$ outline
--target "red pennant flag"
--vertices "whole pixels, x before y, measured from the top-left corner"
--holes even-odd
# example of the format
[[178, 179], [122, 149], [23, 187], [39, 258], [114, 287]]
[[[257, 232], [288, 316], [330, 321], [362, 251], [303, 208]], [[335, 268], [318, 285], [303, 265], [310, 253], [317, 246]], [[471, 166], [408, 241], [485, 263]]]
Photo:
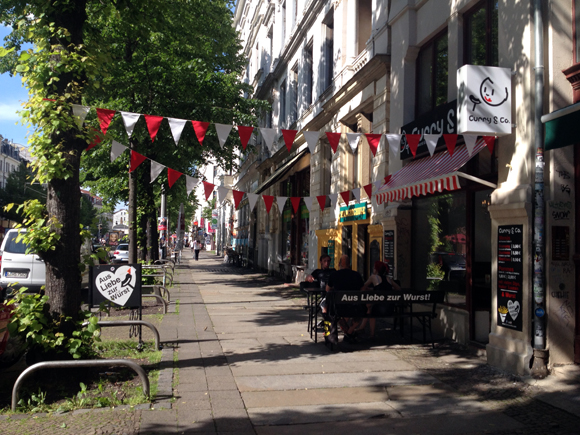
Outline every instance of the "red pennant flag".
[[327, 197], [326, 195], [322, 195], [316, 197], [320, 206], [322, 212], [324, 210], [326, 203]]
[[384, 184], [387, 184], [390, 180], [392, 177], [392, 175], [387, 175], [389, 176], [384, 177]]
[[91, 129], [95, 132], [95, 136], [93, 140], [86, 149], [85, 151], [88, 151], [93, 148], [101, 142], [103, 138], [102, 137], [98, 132], [96, 129]]
[[214, 184], [204, 181], [203, 180], [205, 195], [206, 201], [208, 200], [215, 186]]
[[486, 144], [491, 154], [492, 153], [493, 153], [495, 141], [496, 138], [493, 136], [484, 136], [482, 137]]
[[457, 134], [443, 134], [444, 139], [450, 156], [452, 156], [454, 152], [458, 136]]
[[234, 205], [235, 209], [237, 209], [239, 204], [241, 201], [245, 193], [245, 192], [238, 191], [236, 190], [232, 190], [233, 195], [234, 199]]
[[334, 153], [336, 153], [340, 139], [342, 133], [338, 133], [326, 132], [326, 134], [332, 149]]
[[296, 130], [286, 130], [282, 129], [283, 139], [284, 137], [285, 144], [288, 150], [290, 153], [293, 143], [298, 131]]
[[159, 116], [149, 115], [144, 115], [144, 116], [150, 136], [153, 142], [157, 134], [161, 124], [163, 117]]
[[111, 110], [107, 109], [97, 108], [96, 110], [100, 126], [103, 133], [104, 134], [106, 134], [108, 128], [116, 112], [115, 110]]
[[369, 144], [369, 146], [373, 154], [373, 156], [376, 156], [376, 153], [381, 140], [382, 134], [365, 134], [366, 137]]
[[266, 195], [262, 195], [266, 208], [268, 215], [270, 211], [274, 200], [274, 196]]
[[343, 191], [345, 192], [341, 192], [340, 194], [346, 204], [348, 205], [350, 198], [350, 191]]
[[302, 197], [292, 197], [290, 198], [294, 211], [294, 213], [297, 213], [298, 211], [299, 206], [301, 198]]
[[254, 127], [250, 126], [238, 126], [238, 131], [242, 146], [245, 151], [246, 148], [253, 131]]
[[421, 136], [420, 134], [406, 134], [406, 139], [410, 149], [413, 156], [415, 158], [416, 154], [418, 146]]
[[371, 198], [372, 194], [372, 192], [373, 184], [371, 183], [364, 186], [363, 187], [365, 191], [366, 192], [368, 197]]
[[210, 123], [209, 122], [191, 121], [196, 135], [201, 146], [203, 142], [205, 135]]
[[135, 170], [146, 158], [145, 156], [138, 153], [131, 149], [130, 166], [129, 172], [131, 172]]
[[167, 168], [168, 172], [168, 183], [170, 188], [172, 187], [175, 182], [179, 179], [181, 175], [184, 175], [182, 173], [170, 168]]

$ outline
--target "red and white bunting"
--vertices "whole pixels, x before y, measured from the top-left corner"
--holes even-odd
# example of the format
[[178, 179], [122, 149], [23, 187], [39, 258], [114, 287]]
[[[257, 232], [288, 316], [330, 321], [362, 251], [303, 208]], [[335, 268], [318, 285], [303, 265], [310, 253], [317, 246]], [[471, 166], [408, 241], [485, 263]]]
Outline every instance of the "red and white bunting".
[[129, 172], [131, 172], [135, 170], [146, 158], [145, 156], [133, 150], [131, 150], [130, 165]]
[[200, 179], [186, 175], [186, 189], [188, 197], [198, 184]]
[[259, 196], [258, 194], [250, 193], [246, 193], [249, 204], [249, 208], [251, 212], [254, 208]]
[[156, 136], [159, 130], [161, 123], [164, 118], [162, 116], [148, 115], [144, 115], [147, 126], [148, 131], [152, 140], [153, 143], [154, 141]]
[[326, 132], [327, 137], [331, 147], [334, 153], [336, 153], [338, 148], [339, 140], [340, 142], [341, 133]]
[[401, 135], [399, 134], [386, 134], [387, 141], [391, 150], [391, 151], [395, 157], [399, 156], [400, 149]]
[[282, 129], [281, 131], [283, 136], [286, 147], [289, 153], [291, 151], [294, 140], [298, 132], [297, 130], [288, 130]]
[[266, 207], [266, 210], [269, 215], [274, 199], [274, 196], [266, 195], [262, 195], [263, 200]]
[[218, 186], [217, 190], [218, 196], [218, 200], [219, 204], [222, 204], [230, 190], [230, 189], [227, 188], [223, 186]]
[[111, 122], [116, 112], [115, 110], [104, 109], [102, 108], [97, 108], [97, 115], [101, 129], [104, 135], [106, 133]]
[[260, 132], [265, 142], [270, 153], [274, 153], [273, 152], [272, 148], [276, 133], [276, 130], [272, 128], [260, 128]]
[[113, 140], [110, 154], [110, 158], [111, 162], [113, 162], [128, 148], [115, 140]]
[[359, 188], [354, 188], [356, 189], [352, 189], [353, 196], [354, 196], [357, 203], [360, 202], [361, 193], [361, 189]]
[[463, 135], [467, 151], [470, 157], [473, 153], [474, 148], [477, 141], [477, 136], [475, 135]]
[[120, 111], [122, 118], [128, 137], [131, 138], [132, 134], [133, 134], [134, 128], [139, 119], [140, 115], [140, 114], [137, 113], [127, 112]]
[[214, 189], [215, 185], [211, 183], [204, 181], [203, 181], [205, 196], [206, 201], [208, 201], [210, 196]]
[[290, 198], [294, 213], [298, 213], [301, 197], [290, 197]]
[[448, 151], [451, 156], [453, 155], [455, 149], [458, 136], [457, 134], [443, 134], [443, 135], [447, 148]]
[[171, 118], [167, 118], [171, 132], [175, 143], [177, 147], [178, 144], [184, 128], [187, 121], [183, 119]]
[[414, 158], [416, 155], [418, 146], [421, 136], [420, 134], [406, 134], [405, 136], [410, 150]]
[[277, 196], [277, 204], [280, 212], [281, 214], [283, 210], [288, 197], [283, 196], [279, 196], [278, 198]]
[[155, 161], [151, 160], [151, 166], [150, 173], [151, 183], [154, 182], [165, 167], [165, 166]]
[[360, 133], [346, 133], [347, 140], [351, 149], [352, 149], [353, 153], [356, 151], [360, 137]]
[[439, 134], [424, 134], [424, 138], [429, 152], [432, 157], [435, 151], [439, 138], [442, 136]]
[[350, 201], [350, 191], [347, 190], [347, 191], [340, 192], [340, 195], [343, 200], [344, 201], [346, 205], [348, 205]]
[[311, 212], [312, 202], [313, 197], [303, 197], [302, 199], [309, 212]]
[[324, 211], [326, 205], [327, 197], [326, 195], [322, 195], [320, 196], [316, 196], [317, 199], [320, 207], [321, 211]]
[[73, 116], [77, 118], [77, 124], [79, 128], [82, 127], [83, 124], [90, 109], [90, 107], [81, 105], [74, 104], [72, 105], [73, 109]]
[[207, 130], [210, 124], [209, 122], [193, 121], [191, 121], [197, 138], [201, 146], [202, 144], [203, 146], [203, 141], [205, 137], [206, 133]]
[[372, 194], [373, 186], [373, 184], [371, 183], [364, 186], [363, 187], [364, 190], [368, 197], [369, 198], [371, 198]]
[[234, 126], [230, 125], [216, 123], [215, 126], [218, 139], [221, 148], [223, 148], [228, 137], [233, 127]]
[[303, 134], [308, 145], [311, 154], [314, 154], [318, 141], [320, 134], [320, 132], [316, 131], [303, 131]]
[[366, 137], [369, 145], [369, 147], [374, 157], [375, 155], [376, 157], [376, 153], [380, 144], [380, 141], [383, 135], [381, 134], [365, 134]]
[[234, 190], [232, 190], [232, 192], [234, 200], [234, 208], [237, 209], [245, 193], [240, 191]]
[[330, 198], [331, 202], [331, 206], [333, 210], [335, 209], [338, 201], [338, 193], [333, 193], [335, 194], [329, 194], [328, 197]]
[[241, 143], [243, 149], [245, 150], [251, 137], [254, 127], [250, 126], [238, 126], [237, 128]]
[[168, 183], [170, 188], [174, 185], [177, 180], [183, 175], [181, 172], [168, 168]]
[[482, 138], [486, 144], [491, 154], [492, 153], [493, 153], [494, 146], [496, 138], [495, 136], [483, 136]]

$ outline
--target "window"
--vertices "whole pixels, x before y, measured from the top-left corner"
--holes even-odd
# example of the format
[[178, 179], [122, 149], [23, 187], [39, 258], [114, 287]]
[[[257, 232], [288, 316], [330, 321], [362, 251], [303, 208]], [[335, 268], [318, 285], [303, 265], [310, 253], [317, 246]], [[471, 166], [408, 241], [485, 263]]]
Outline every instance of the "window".
[[298, 66], [299, 65], [295, 64], [291, 71], [291, 80], [292, 98], [290, 112], [290, 120], [289, 125], [293, 124], [297, 119], [298, 97]]
[[304, 76], [305, 84], [305, 91], [304, 96], [305, 102], [309, 107], [313, 101], [313, 43], [314, 42], [310, 41], [305, 50], [304, 62], [305, 78]]
[[464, 15], [464, 64], [498, 66], [498, 0], [486, 0], [481, 2], [474, 8]]
[[574, 0], [572, 13], [574, 14], [573, 25], [573, 33], [574, 55], [574, 63], [580, 62], [580, 0]]
[[327, 89], [332, 83], [334, 71], [334, 49], [333, 32], [334, 20], [333, 11], [331, 11], [325, 18], [323, 22], [323, 53], [321, 65], [322, 67], [322, 72], [321, 77], [323, 81], [322, 89]]
[[447, 102], [448, 80], [448, 42], [447, 31], [445, 31], [423, 46], [418, 56], [417, 63], [416, 110], [416, 116], [418, 117], [432, 110], [443, 103]]
[[285, 1], [282, 5], [281, 12], [282, 18], [281, 16], [282, 22], [282, 39], [281, 37], [282, 42], [281, 46], [283, 47], [284, 45], [286, 34], [286, 3]]
[[269, 31], [267, 36], [269, 41], [269, 53], [267, 53], [266, 65], [268, 65], [268, 70], [270, 71], [272, 66], [272, 62], [274, 57], [273, 48], [273, 27], [270, 27]]
[[286, 127], [286, 89], [287, 85], [285, 80], [280, 87], [280, 112], [279, 125], [282, 129]]
[[372, 25], [372, 0], [358, 0], [357, 17], [357, 55], [361, 53], [366, 47], [366, 44], [369, 39], [371, 35]]

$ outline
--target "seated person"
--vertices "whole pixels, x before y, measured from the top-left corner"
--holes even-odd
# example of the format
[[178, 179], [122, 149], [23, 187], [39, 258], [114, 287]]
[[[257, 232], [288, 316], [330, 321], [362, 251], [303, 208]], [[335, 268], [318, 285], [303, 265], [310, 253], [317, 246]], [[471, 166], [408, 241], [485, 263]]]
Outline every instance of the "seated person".
[[[329, 280], [330, 275], [337, 270], [329, 267], [331, 258], [328, 254], [321, 254], [320, 261], [321, 269], [315, 269], [310, 275], [306, 276], [305, 281], [311, 283], [317, 281], [320, 288], [325, 290]], [[322, 299], [321, 304], [322, 312], [325, 313], [327, 312], [327, 308], [325, 298]]]

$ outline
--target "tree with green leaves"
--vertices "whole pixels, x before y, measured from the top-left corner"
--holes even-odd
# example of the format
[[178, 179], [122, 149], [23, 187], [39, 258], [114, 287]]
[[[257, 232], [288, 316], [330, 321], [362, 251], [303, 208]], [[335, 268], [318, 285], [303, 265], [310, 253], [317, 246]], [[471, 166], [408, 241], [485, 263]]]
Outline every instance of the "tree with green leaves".
[[37, 200], [40, 201], [45, 201], [46, 197], [46, 190], [39, 184], [30, 184], [33, 177], [28, 167], [26, 162], [21, 162], [15, 171], [10, 173], [6, 181], [5, 187], [0, 189], [0, 208], [3, 218], [20, 223], [24, 222], [25, 216], [19, 212], [14, 207], [7, 211], [3, 209], [9, 204], [22, 204], [27, 201]]

